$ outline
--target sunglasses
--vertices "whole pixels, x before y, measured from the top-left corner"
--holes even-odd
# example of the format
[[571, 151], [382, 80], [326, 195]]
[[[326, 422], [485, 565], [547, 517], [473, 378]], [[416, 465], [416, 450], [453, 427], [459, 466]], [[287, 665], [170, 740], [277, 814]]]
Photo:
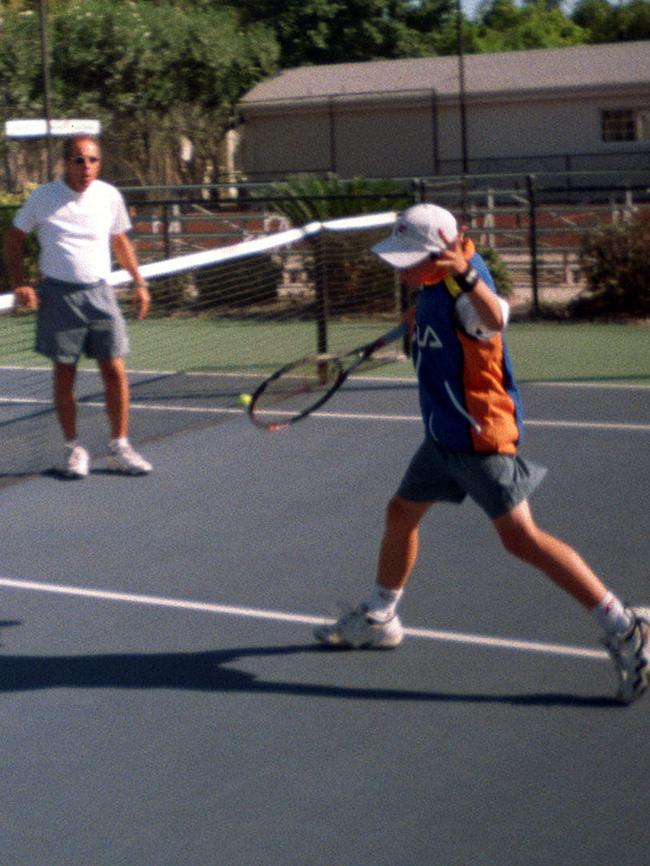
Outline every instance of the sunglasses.
[[76, 165], [83, 165], [87, 163], [92, 164], [97, 164], [101, 159], [97, 156], [84, 157], [82, 156], [68, 158], [72, 163]]

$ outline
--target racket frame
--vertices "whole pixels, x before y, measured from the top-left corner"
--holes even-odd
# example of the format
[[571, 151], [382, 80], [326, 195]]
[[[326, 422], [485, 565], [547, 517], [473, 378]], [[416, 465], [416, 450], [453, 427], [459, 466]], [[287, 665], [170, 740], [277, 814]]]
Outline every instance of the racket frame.
[[[284, 365], [278, 369], [260, 384], [253, 393], [247, 412], [250, 419], [255, 426], [268, 432], [278, 432], [285, 429], [308, 416], [317, 410], [335, 394], [353, 372], [377, 351], [405, 335], [408, 329], [407, 323], [402, 322], [374, 340], [346, 352], [338, 354], [325, 353], [308, 355]], [[339, 369], [331, 386], [300, 412], [287, 416], [286, 420], [278, 421], [265, 421], [256, 414], [257, 401], [271, 384], [305, 362], [318, 363], [319, 360], [337, 364]], [[351, 359], [348, 364], [345, 359]]]

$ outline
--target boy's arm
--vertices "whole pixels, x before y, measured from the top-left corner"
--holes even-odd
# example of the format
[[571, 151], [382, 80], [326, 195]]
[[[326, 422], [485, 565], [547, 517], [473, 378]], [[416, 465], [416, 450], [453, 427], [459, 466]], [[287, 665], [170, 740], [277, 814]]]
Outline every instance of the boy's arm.
[[[467, 293], [480, 319], [488, 329], [496, 331], [502, 330], [506, 324], [502, 306], [498, 297], [478, 274], [465, 257], [463, 251], [463, 237], [460, 233], [455, 240], [449, 244], [438, 260], [439, 265], [448, 268], [451, 277], [459, 277], [458, 283]], [[474, 284], [471, 288], [465, 285], [468, 279]]]
[[4, 254], [10, 285], [15, 294], [17, 303], [27, 309], [32, 310], [36, 309], [38, 305], [37, 294], [33, 286], [28, 284], [25, 276], [24, 265], [24, 251], [26, 234], [14, 226], [10, 226], [5, 234], [4, 243]]

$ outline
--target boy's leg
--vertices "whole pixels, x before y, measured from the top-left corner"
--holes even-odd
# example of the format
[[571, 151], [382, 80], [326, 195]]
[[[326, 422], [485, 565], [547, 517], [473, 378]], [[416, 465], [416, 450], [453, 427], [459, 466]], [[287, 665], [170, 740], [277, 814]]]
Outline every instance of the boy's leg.
[[421, 502], [409, 501], [396, 494], [389, 502], [386, 512], [386, 523], [380, 549], [376, 584], [367, 602], [340, 618], [336, 623], [317, 627], [313, 632], [318, 641], [329, 646], [354, 647], [392, 648], [402, 643], [403, 629], [396, 610], [402, 591], [416, 562], [418, 551], [419, 525], [423, 516], [431, 506], [431, 502]]
[[541, 570], [591, 612], [606, 634], [603, 641], [614, 662], [619, 679], [618, 699], [625, 703], [631, 703], [642, 695], [650, 684], [650, 608], [626, 608], [604, 585], [579, 555], [568, 545], [538, 528], [533, 519], [528, 504], [525, 500], [507, 514], [494, 520], [495, 527], [506, 549]]
[[377, 573], [377, 584], [384, 589], [396, 591], [403, 589], [417, 560], [419, 541], [419, 526], [422, 519], [431, 506], [432, 502], [420, 502], [410, 501], [396, 495], [389, 502], [386, 512], [386, 522], [380, 549]]
[[508, 513], [495, 519], [493, 523], [504, 546], [509, 552], [539, 569], [586, 608], [591, 610], [603, 600], [607, 593], [607, 588], [575, 550], [565, 543], [539, 528], [533, 519], [528, 502], [524, 500]]

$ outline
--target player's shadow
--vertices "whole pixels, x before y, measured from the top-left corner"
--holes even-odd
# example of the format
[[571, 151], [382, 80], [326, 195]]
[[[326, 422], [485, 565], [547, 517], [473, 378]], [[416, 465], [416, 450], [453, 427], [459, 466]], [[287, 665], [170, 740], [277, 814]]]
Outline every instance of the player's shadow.
[[613, 698], [593, 697], [556, 693], [510, 694], [450, 693], [436, 691], [369, 687], [353, 687], [289, 681], [285, 679], [264, 679], [232, 665], [250, 658], [271, 658], [280, 661], [279, 672], [286, 676], [288, 657], [310, 654], [326, 655], [343, 652], [312, 645], [288, 645], [277, 647], [253, 647], [227, 650], [181, 653], [115, 654], [66, 656], [17, 656], [0, 653], [0, 692], [10, 692], [58, 688], [172, 689], [211, 692], [235, 692], [373, 701], [505, 704], [532, 706], [559, 706], [597, 708], [620, 706]]

